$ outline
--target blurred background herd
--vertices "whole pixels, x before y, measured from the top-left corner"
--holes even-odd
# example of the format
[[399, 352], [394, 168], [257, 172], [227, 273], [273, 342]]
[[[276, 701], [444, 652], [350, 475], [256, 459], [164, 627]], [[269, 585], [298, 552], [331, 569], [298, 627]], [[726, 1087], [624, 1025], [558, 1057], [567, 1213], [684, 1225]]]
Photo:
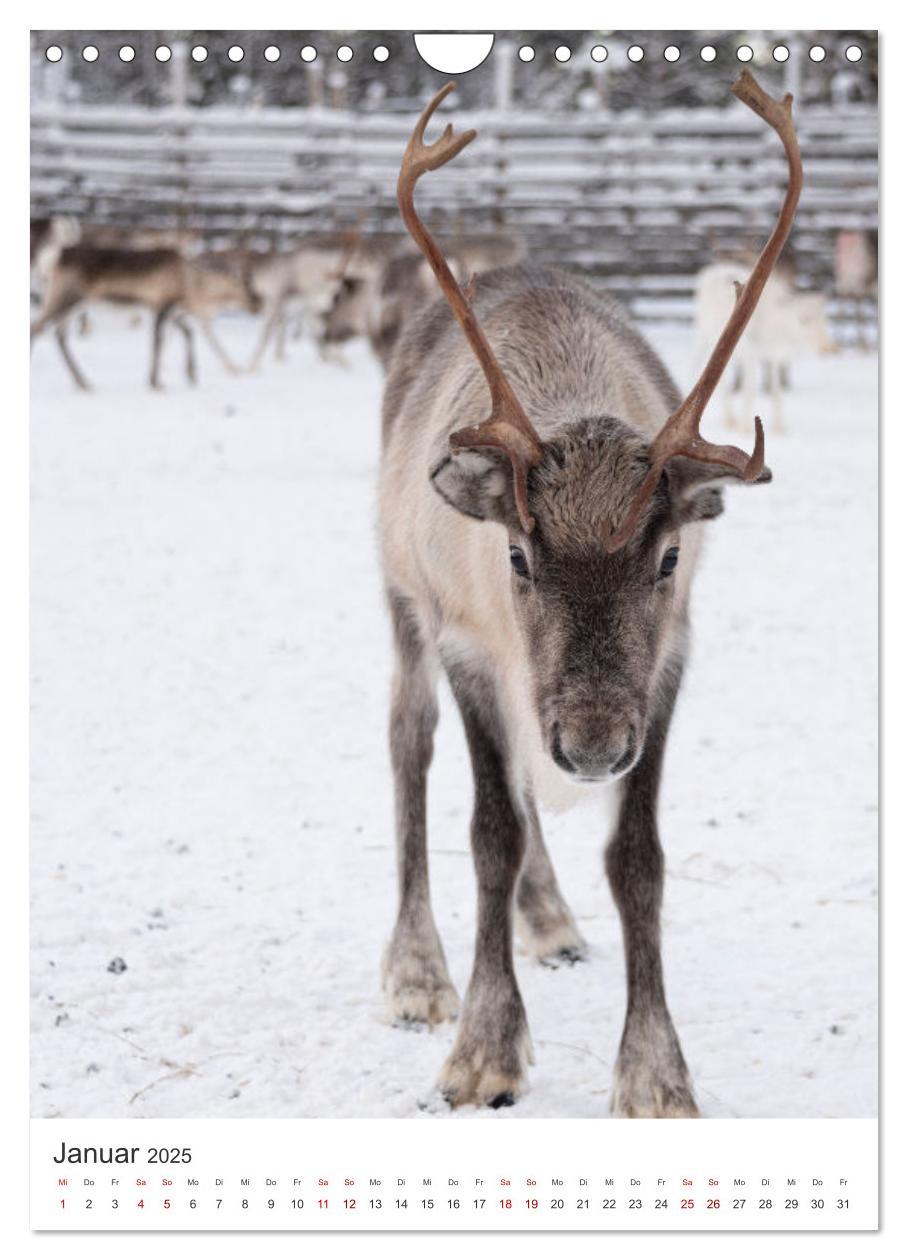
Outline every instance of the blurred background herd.
[[[152, 312], [152, 385], [160, 384], [157, 360], [165, 331], [174, 325], [185, 337], [187, 375], [195, 377], [193, 335], [202, 333], [230, 372], [254, 368], [292, 352], [293, 337], [310, 338], [323, 358], [344, 362], [344, 342], [363, 336], [386, 367], [402, 324], [435, 294], [433, 279], [403, 233], [395, 200], [397, 170], [415, 118], [446, 79], [421, 61], [407, 32], [40, 31], [32, 33], [32, 329], [54, 331], [76, 384], [88, 385], [78, 363], [78, 336], [92, 336], [92, 304], [112, 301]], [[805, 171], [804, 191], [792, 238], [729, 382], [747, 394], [769, 389], [778, 426], [798, 355], [875, 348], [877, 328], [877, 45], [875, 32], [545, 32], [500, 33], [487, 60], [460, 80], [442, 112], [460, 129], [475, 127], [479, 136], [454, 163], [420, 185], [419, 206], [460, 279], [523, 259], [570, 268], [622, 299], [638, 320], [684, 322], [691, 330], [691, 353], [712, 342], [781, 202], [788, 172], [776, 137], [728, 94], [743, 63], [775, 94], [793, 92]], [[258, 322], [242, 360], [222, 349], [215, 320], [238, 309]]]

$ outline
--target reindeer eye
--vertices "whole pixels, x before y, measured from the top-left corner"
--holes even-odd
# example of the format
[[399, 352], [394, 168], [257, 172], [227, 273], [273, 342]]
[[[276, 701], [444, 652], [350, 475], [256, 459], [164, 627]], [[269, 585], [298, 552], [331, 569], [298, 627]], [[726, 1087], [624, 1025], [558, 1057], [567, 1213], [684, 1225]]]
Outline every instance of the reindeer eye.
[[509, 550], [511, 566], [518, 575], [525, 578], [529, 578], [530, 574], [528, 565], [525, 557], [522, 551], [516, 546], [511, 546]]
[[675, 569], [678, 561], [679, 551], [679, 547], [672, 547], [667, 550], [662, 559], [660, 570], [660, 576], [665, 577], [671, 574]]

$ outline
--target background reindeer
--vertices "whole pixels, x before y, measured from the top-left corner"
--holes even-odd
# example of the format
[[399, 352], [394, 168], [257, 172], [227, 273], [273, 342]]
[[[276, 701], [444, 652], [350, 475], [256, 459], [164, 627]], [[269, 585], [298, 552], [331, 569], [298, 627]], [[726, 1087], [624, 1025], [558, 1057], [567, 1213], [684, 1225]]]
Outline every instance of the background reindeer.
[[344, 232], [309, 233], [295, 249], [266, 253], [248, 251], [240, 260], [240, 266], [250, 288], [261, 299], [263, 319], [262, 327], [249, 364], [250, 371], [258, 369], [269, 346], [274, 343], [276, 359], [283, 360], [285, 353], [287, 327], [292, 312], [298, 315], [304, 328], [308, 329], [323, 355], [328, 348], [323, 336], [323, 323], [334, 302], [348, 267], [360, 244], [362, 230], [358, 227]]
[[[436, 296], [435, 279], [424, 258], [409, 245], [402, 245], [398, 238], [382, 239], [374, 243], [365, 237], [347, 267], [331, 308], [325, 317], [323, 339], [330, 344], [341, 343], [355, 336], [365, 336], [382, 366], [387, 368], [405, 321]], [[443, 244], [444, 254], [454, 274], [461, 283], [496, 267], [513, 264], [525, 256], [526, 248], [522, 240], [505, 232], [470, 235], [459, 234]]]
[[[393, 353], [384, 401], [380, 507], [382, 553], [397, 658], [390, 725], [395, 788], [400, 899], [397, 920], [383, 963], [384, 987], [391, 1018], [435, 1022], [453, 1017], [459, 1007], [431, 910], [426, 851], [426, 776], [431, 761], [438, 672], [446, 672], [463, 719], [476, 784], [471, 839], [478, 886], [478, 916], [474, 965], [453, 1048], [438, 1083], [450, 1104], [513, 1104], [531, 1058], [529, 1031], [511, 957], [513, 916], [533, 954], [578, 956], [584, 944], [559, 889], [542, 837], [535, 800], [554, 780], [578, 790], [621, 780], [618, 822], [606, 851], [606, 869], [623, 924], [627, 969], [627, 1013], [615, 1075], [612, 1108], [620, 1116], [693, 1116], [698, 1110], [663, 988], [659, 924], [664, 864], [656, 819], [663, 754], [686, 655], [689, 593], [700, 544], [701, 522], [722, 512], [719, 480], [768, 481], [759, 419], [753, 455], [700, 438], [699, 420], [761, 296], [792, 223], [801, 188], [801, 167], [789, 96], [778, 104], [743, 70], [732, 92], [777, 131], [787, 152], [790, 185], [779, 218], [695, 388], [684, 402], [658, 358], [616, 305], [566, 273], [527, 267], [492, 271], [467, 296], [412, 205], [419, 176], [454, 159], [476, 134], [446, 132], [431, 146], [423, 142], [427, 122], [454, 84], [441, 90], [420, 116], [404, 157], [397, 191], [402, 217], [436, 276], [466, 341], [442, 301], [406, 325]], [[489, 389], [492, 415], [475, 425]]]
[[206, 267], [201, 260], [190, 261], [173, 249], [131, 250], [78, 245], [63, 251], [51, 270], [40, 313], [30, 328], [32, 338], [52, 326], [64, 360], [77, 386], [84, 390], [90, 388], [73, 356], [67, 340], [67, 325], [72, 316], [88, 303], [102, 301], [148, 308], [153, 314], [152, 355], [149, 382], [152, 389], [160, 388], [160, 358], [166, 324], [171, 321], [184, 335], [186, 351], [186, 377], [192, 383], [196, 378], [192, 331], [185, 317], [190, 316], [198, 325], [227, 371], [238, 370], [213, 333], [212, 318], [227, 309], [258, 310], [261, 302], [242, 281], [223, 270]]
[[63, 249], [76, 243], [80, 238], [80, 225], [72, 218], [61, 216], [32, 218], [30, 222], [30, 264], [32, 293], [40, 298], [46, 286], [48, 278]]
[[[773, 430], [784, 432], [783, 392], [791, 386], [791, 361], [801, 353], [829, 353], [835, 350], [826, 319], [825, 300], [821, 294], [797, 293], [789, 277], [775, 273], [768, 280], [759, 306], [736, 348], [731, 370], [723, 379], [721, 393], [724, 401], [725, 421], [732, 429], [747, 424], [745, 417], [753, 413], [757, 391], [761, 378], [765, 380], [771, 400]], [[694, 360], [699, 362], [715, 342], [734, 304], [735, 286], [745, 283], [749, 269], [735, 262], [717, 262], [703, 269], [698, 276], [695, 293]], [[733, 404], [733, 392], [740, 392], [743, 398], [743, 418], [737, 417]]]
[[867, 325], [867, 306], [875, 306], [878, 289], [878, 233], [874, 231], [843, 230], [839, 232], [836, 239], [834, 261], [835, 293], [846, 310], [850, 310], [855, 323], [856, 342], [859, 349], [868, 350]]

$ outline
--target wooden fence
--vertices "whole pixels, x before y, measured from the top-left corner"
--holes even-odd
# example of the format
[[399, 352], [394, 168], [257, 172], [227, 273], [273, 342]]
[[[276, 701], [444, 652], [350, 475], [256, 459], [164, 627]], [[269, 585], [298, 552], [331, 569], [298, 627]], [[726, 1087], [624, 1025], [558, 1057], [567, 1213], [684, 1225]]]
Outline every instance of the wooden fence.
[[[453, 164], [422, 181], [419, 203], [440, 227], [486, 230], [499, 225], [523, 234], [534, 258], [580, 268], [629, 300], [639, 314], [651, 314], [690, 294], [693, 276], [715, 248], [739, 247], [764, 238], [784, 192], [786, 168], [777, 137], [734, 103], [728, 109], [569, 114], [493, 112], [456, 115], [457, 128], [476, 127], [480, 136]], [[365, 211], [368, 230], [399, 228], [395, 199], [396, 174], [413, 117], [402, 113], [355, 113], [325, 109], [146, 109], [38, 104], [32, 109], [32, 213], [67, 214], [96, 223], [137, 223], [200, 228], [213, 243], [239, 231], [278, 244], [309, 228], [349, 224]], [[805, 187], [793, 240], [802, 285], [831, 291], [834, 236], [842, 228], [877, 228], [877, 110], [866, 105], [804, 108], [797, 117], [805, 165]]]

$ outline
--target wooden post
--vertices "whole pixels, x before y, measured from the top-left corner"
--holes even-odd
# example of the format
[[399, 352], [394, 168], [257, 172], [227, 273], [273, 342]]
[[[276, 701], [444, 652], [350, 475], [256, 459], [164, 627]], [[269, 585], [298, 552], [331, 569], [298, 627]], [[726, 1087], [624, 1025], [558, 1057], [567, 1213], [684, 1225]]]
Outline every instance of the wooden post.
[[172, 106], [179, 109], [185, 109], [188, 104], [188, 46], [184, 40], [175, 40], [171, 45], [170, 76], [170, 97]]
[[[176, 197], [175, 213], [176, 225], [179, 230], [184, 230], [189, 226], [191, 197], [190, 180], [191, 167], [187, 151], [188, 126], [187, 118], [175, 121], [172, 128], [170, 154], [176, 177], [175, 181]], [[183, 115], [189, 106], [189, 49], [186, 41], [178, 39], [171, 43], [171, 58], [169, 64], [169, 80], [171, 107]]]
[[318, 61], [306, 62], [307, 105], [311, 108], [319, 108], [323, 103], [324, 92], [322, 68]]
[[510, 110], [512, 103], [515, 48], [514, 42], [501, 36], [496, 38], [494, 46], [494, 89], [495, 109], [502, 111]]

